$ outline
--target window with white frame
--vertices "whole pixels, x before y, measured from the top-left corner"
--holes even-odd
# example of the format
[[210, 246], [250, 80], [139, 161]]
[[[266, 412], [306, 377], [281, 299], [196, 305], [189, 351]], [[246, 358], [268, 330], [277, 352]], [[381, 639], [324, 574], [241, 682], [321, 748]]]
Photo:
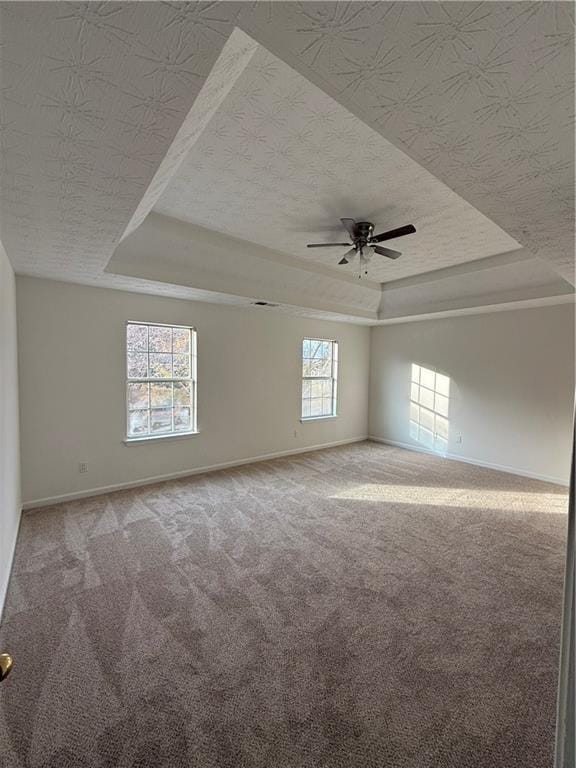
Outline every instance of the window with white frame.
[[314, 339], [303, 339], [302, 350], [302, 387], [301, 418], [305, 420], [332, 416], [336, 416], [337, 388], [338, 342], [332, 340]]
[[126, 328], [127, 390], [127, 439], [136, 439], [196, 433], [196, 331], [190, 327], [134, 322], [128, 322]]

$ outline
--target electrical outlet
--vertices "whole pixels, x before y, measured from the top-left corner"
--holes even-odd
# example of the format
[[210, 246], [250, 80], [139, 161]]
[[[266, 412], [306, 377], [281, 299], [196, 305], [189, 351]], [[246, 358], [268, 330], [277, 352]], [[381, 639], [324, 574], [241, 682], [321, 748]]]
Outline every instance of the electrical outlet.
[[462, 444], [462, 435], [457, 435], [455, 438], [455, 443], [458, 444]]
[[78, 465], [78, 469], [79, 473], [87, 473], [88, 471], [88, 464], [85, 462], [80, 462]]
[[294, 430], [294, 438], [297, 438], [298, 434], [297, 430]]

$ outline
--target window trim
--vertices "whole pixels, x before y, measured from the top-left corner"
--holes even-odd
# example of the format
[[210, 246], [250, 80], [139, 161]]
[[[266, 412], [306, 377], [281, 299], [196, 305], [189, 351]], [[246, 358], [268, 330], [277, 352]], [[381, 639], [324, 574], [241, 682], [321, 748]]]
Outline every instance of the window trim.
[[[124, 379], [125, 401], [125, 425], [123, 441], [125, 445], [142, 444], [159, 440], [178, 440], [183, 438], [192, 437], [199, 434], [197, 414], [197, 391], [198, 387], [197, 364], [198, 355], [197, 330], [196, 326], [148, 321], [126, 320], [124, 328]], [[158, 378], [129, 378], [127, 370], [128, 353], [127, 336], [128, 325], [143, 325], [147, 326], [185, 329], [190, 331], [190, 379]], [[139, 383], [174, 382], [176, 381], [190, 381], [192, 393], [191, 392], [192, 429], [186, 431], [132, 436], [128, 435], [129, 421], [129, 383]]]
[[[339, 361], [338, 353], [339, 349], [339, 341], [335, 339], [306, 336], [301, 338], [299, 355], [300, 375], [300, 394], [299, 403], [300, 423], [304, 424], [310, 422], [338, 418], [338, 376], [334, 374], [335, 364], [338, 365]], [[333, 381], [333, 387], [332, 399], [333, 407], [333, 412], [329, 414], [310, 416], [306, 417], [302, 416], [303, 392], [303, 383], [306, 381], [327, 381], [325, 380]], [[327, 342], [332, 345], [331, 366], [331, 371], [332, 375], [328, 377], [303, 376], [303, 347], [304, 341], [321, 342]], [[336, 356], [333, 354], [336, 349]]]

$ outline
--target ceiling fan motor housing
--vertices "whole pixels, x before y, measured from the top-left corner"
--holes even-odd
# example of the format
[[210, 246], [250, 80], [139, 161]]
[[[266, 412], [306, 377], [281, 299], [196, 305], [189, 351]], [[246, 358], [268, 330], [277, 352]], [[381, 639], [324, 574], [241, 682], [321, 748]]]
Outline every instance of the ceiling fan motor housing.
[[356, 245], [362, 248], [368, 245], [369, 241], [373, 234], [374, 230], [374, 224], [369, 222], [361, 221], [355, 223], [355, 227], [354, 240]]
[[367, 264], [374, 253], [393, 259], [400, 257], [402, 253], [379, 245], [381, 242], [417, 232], [414, 225], [408, 225], [374, 235], [374, 224], [367, 221], [356, 221], [351, 218], [340, 218], [341, 222], [353, 243], [317, 243], [307, 244], [307, 248], [346, 247], [353, 246], [341, 259], [337, 264], [346, 266], [349, 262], [349, 257], [353, 258], [358, 255], [361, 263]]

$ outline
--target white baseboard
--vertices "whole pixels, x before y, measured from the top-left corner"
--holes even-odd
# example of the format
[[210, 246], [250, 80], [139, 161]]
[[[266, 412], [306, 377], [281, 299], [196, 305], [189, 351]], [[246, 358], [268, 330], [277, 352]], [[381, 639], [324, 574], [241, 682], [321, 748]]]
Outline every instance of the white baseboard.
[[71, 501], [147, 485], [194, 475], [208, 473], [224, 469], [286, 457], [368, 440], [368, 435], [357, 437], [301, 448], [282, 451], [245, 458], [217, 464], [193, 468], [173, 473], [144, 478], [140, 480], [100, 487], [24, 502], [22, 509], [27, 510], [40, 508], [64, 502]]
[[3, 566], [2, 581], [0, 584], [0, 624], [1, 622], [10, 579], [19, 532], [22, 515], [22, 511], [23, 507], [20, 507], [18, 518], [18, 524], [16, 528], [16, 534], [13, 540], [10, 554], [7, 561]]
[[479, 459], [466, 457], [454, 453], [439, 454], [424, 447], [369, 435], [368, 440], [416, 452], [424, 453], [451, 460], [458, 461], [469, 464], [529, 478], [540, 480], [568, 487], [568, 482], [566, 479], [554, 476], [544, 475], [517, 468], [484, 461]]

